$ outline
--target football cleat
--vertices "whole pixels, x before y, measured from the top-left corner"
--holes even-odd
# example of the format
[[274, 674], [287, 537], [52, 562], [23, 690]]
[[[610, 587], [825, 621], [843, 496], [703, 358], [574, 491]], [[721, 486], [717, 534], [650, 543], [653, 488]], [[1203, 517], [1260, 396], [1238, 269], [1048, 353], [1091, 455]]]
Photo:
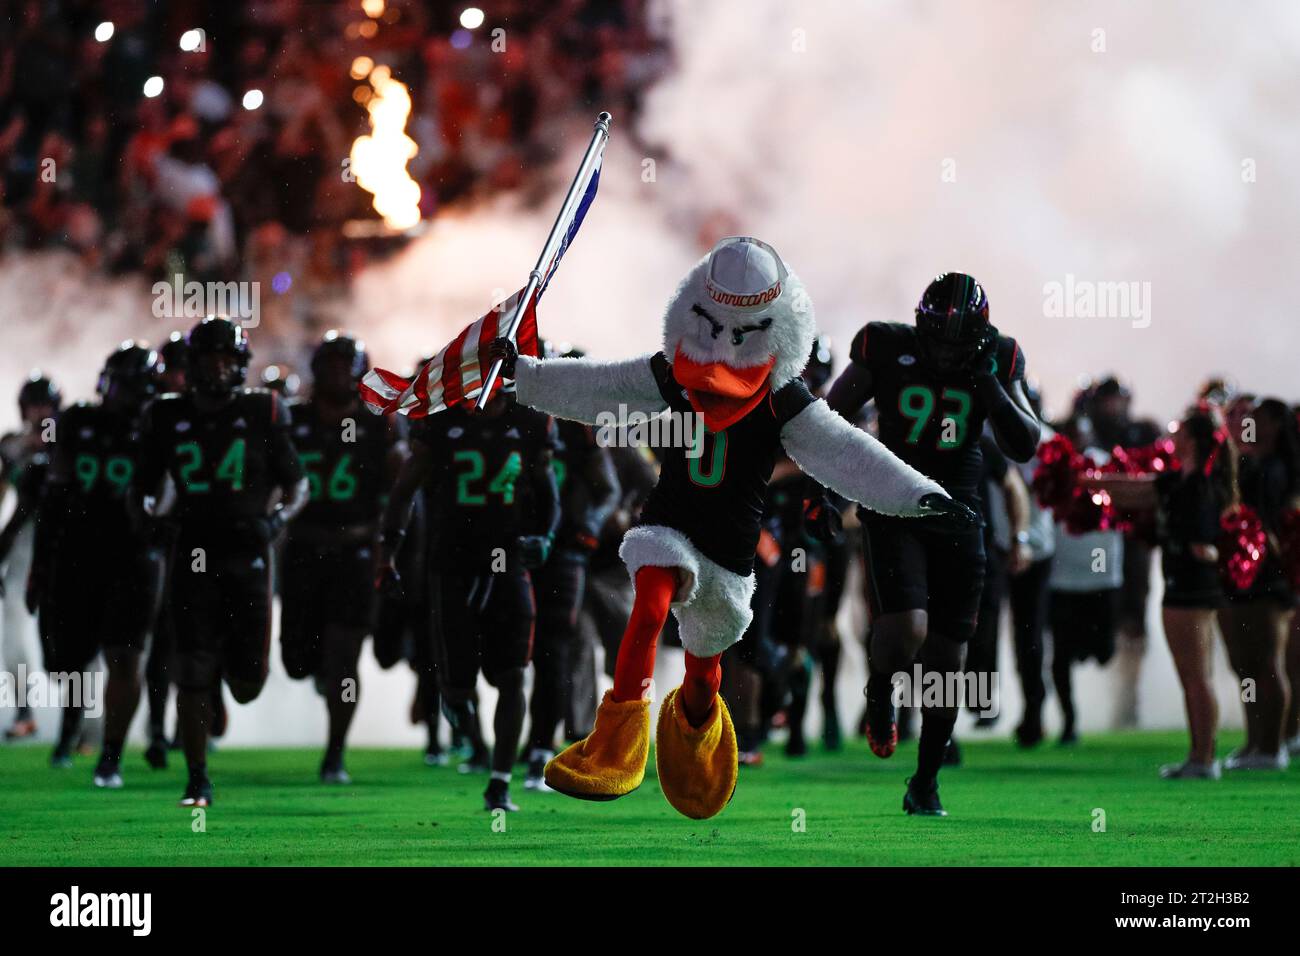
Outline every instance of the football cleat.
[[1015, 729], [1015, 739], [1018, 746], [1024, 749], [1030, 749], [1039, 745], [1042, 741], [1044, 736], [1041, 721], [1027, 716]]
[[211, 806], [213, 801], [213, 788], [205, 772], [190, 773], [189, 780], [185, 791], [177, 806], [184, 807], [194, 807], [205, 808]]
[[927, 783], [918, 782], [914, 777], [908, 779], [906, 791], [903, 802], [903, 810], [909, 815], [921, 815], [942, 817], [947, 815], [939, 799], [937, 780], [932, 780]]
[[1218, 780], [1221, 776], [1221, 761], [1215, 760], [1207, 764], [1188, 760], [1178, 764], [1169, 764], [1161, 766], [1159, 772], [1160, 776], [1165, 779], [1209, 779]]
[[529, 753], [527, 774], [525, 780], [525, 789], [541, 792], [554, 792], [545, 781], [544, 774], [546, 764], [555, 756], [553, 752], [535, 749]]
[[1289, 765], [1289, 757], [1287, 747], [1281, 747], [1276, 754], [1268, 754], [1255, 750], [1241, 750], [1231, 755], [1223, 761], [1223, 769], [1228, 771], [1243, 770], [1286, 770]]
[[488, 752], [484, 749], [472, 753], [457, 767], [459, 774], [473, 774], [486, 773], [490, 771], [490, 760]]
[[869, 678], [867, 689], [867, 704], [864, 727], [870, 750], [878, 757], [885, 759], [893, 755], [898, 744], [899, 738], [896, 712], [892, 699], [892, 684], [885, 678], [872, 674]]
[[341, 755], [336, 757], [327, 756], [320, 767], [319, 776], [321, 782], [327, 784], [346, 785], [352, 783], [351, 778], [344, 766]]
[[424, 754], [424, 762], [426, 766], [435, 767], [443, 767], [448, 765], [450, 761], [449, 754], [439, 745], [435, 743], [427, 747]]
[[124, 783], [117, 764], [101, 762], [94, 771], [93, 780], [94, 787], [105, 789], [121, 789]]
[[510, 800], [508, 782], [498, 779], [491, 779], [484, 793], [485, 809], [489, 811], [503, 810], [509, 812], [517, 812], [520, 808]]
[[156, 770], [165, 770], [167, 766], [167, 756], [168, 746], [165, 738], [159, 736], [152, 739], [144, 754], [144, 758], [150, 767]]
[[63, 745], [59, 745], [52, 753], [50, 759], [50, 764], [52, 768], [59, 769], [70, 769], [73, 765], [72, 754], [70, 749]]

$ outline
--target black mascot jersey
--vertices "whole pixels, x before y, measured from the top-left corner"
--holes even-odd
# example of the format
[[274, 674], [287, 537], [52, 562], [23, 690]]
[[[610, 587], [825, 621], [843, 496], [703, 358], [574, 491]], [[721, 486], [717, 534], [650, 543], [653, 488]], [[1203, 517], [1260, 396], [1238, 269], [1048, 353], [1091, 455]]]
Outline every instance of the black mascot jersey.
[[432, 471], [425, 489], [431, 539], [429, 550], [431, 567], [440, 571], [473, 574], [492, 570], [496, 549], [504, 549], [511, 567], [516, 563], [516, 538], [537, 530], [527, 526], [527, 490], [520, 478], [528, 464], [559, 445], [553, 418], [513, 401], [498, 417], [468, 412], [460, 405], [413, 423], [411, 438], [426, 445], [433, 458]]
[[374, 416], [361, 407], [338, 423], [323, 422], [315, 403], [305, 400], [290, 404], [292, 438], [310, 487], [309, 502], [295, 519], [295, 527], [305, 525], [324, 529], [373, 524], [379, 519], [388, 487], [388, 461], [391, 448], [405, 437], [406, 421], [399, 416]]
[[[938, 373], [929, 367], [922, 356], [915, 326], [898, 323], [872, 322], [858, 332], [851, 345], [850, 359], [871, 372], [880, 440], [906, 463], [941, 484], [954, 498], [978, 507], [982, 460], [979, 442], [987, 416], [967, 372]], [[995, 353], [995, 375], [1005, 387], [1025, 377], [1025, 358], [1014, 339], [999, 335]]]
[[[690, 458], [683, 443], [656, 446], [662, 461], [659, 480], [644, 505], [637, 524], [667, 526], [683, 533], [701, 554], [726, 569], [746, 577], [752, 572], [765, 504], [767, 485], [781, 450], [780, 431], [787, 422], [815, 400], [802, 378], [796, 378], [775, 392], [771, 392], [740, 420], [716, 433], [703, 429], [702, 453]], [[662, 352], [650, 360], [662, 396], [673, 413], [694, 415], [694, 410]]]
[[302, 477], [301, 466], [290, 437], [290, 412], [284, 400], [269, 390], [248, 388], [237, 391], [231, 401], [215, 411], [201, 412], [189, 394], [164, 395], [147, 408], [141, 428], [142, 438], [139, 470], [142, 493], [153, 494], [164, 473], [172, 476], [178, 500], [174, 512], [182, 527], [232, 531], [231, 520], [266, 517], [274, 490], [296, 484]]

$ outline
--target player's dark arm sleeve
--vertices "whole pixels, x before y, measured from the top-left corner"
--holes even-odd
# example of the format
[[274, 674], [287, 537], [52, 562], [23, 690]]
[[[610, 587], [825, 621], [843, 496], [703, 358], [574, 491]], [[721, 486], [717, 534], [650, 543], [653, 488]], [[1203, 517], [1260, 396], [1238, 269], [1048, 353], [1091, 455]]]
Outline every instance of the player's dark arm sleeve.
[[548, 423], [546, 444], [529, 462], [529, 480], [532, 492], [535, 512], [532, 516], [532, 522], [538, 533], [552, 538], [558, 529], [561, 518], [560, 495], [554, 470], [551, 466], [553, 450], [559, 443], [558, 435], [554, 420], [550, 419]]
[[593, 442], [586, 449], [581, 469], [564, 484], [562, 491], [562, 513], [572, 516], [575, 532], [589, 546], [594, 547], [605, 522], [619, 503], [620, 485], [609, 450]]
[[851, 362], [833, 383], [826, 400], [832, 409], [851, 422], [855, 421], [862, 408], [874, 395], [874, 383], [871, 371], [866, 365]]
[[997, 445], [1012, 459], [1018, 462], [1026, 462], [1036, 453], [1041, 437], [1041, 423], [1033, 411], [1023, 387], [1025, 362], [1023, 353], [1016, 345], [1007, 369], [1006, 383], [989, 369], [974, 376], [974, 385], [977, 396], [983, 404]]
[[145, 505], [146, 499], [152, 498], [156, 501], [161, 497], [164, 478], [166, 474], [166, 458], [163, 442], [155, 422], [152, 408], [147, 408], [143, 415], [138, 432], [138, 455], [127, 499], [127, 511], [136, 529], [144, 527], [149, 510]]
[[993, 374], [976, 377], [975, 388], [986, 409], [991, 427], [997, 444], [1007, 456], [1018, 462], [1025, 462], [1034, 456], [1040, 442], [1041, 424], [1031, 408], [1020, 381], [1014, 381], [1008, 390]]
[[402, 464], [385, 505], [381, 521], [381, 562], [386, 563], [391, 562], [399, 551], [408, 525], [415, 496], [418, 491], [435, 472], [434, 457], [428, 445], [422, 440], [412, 440], [411, 453]]
[[308, 503], [310, 496], [310, 486], [291, 436], [291, 416], [287, 403], [278, 396], [272, 396], [272, 425], [270, 439], [270, 459], [272, 472], [284, 493], [283, 501], [274, 511], [281, 522], [286, 523], [294, 518]]

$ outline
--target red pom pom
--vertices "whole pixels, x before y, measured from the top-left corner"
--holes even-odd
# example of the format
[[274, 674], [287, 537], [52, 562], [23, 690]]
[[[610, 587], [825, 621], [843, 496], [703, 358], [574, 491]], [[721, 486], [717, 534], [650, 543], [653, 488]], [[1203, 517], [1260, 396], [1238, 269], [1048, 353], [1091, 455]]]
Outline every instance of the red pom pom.
[[1042, 444], [1038, 454], [1040, 463], [1033, 477], [1032, 486], [1041, 507], [1052, 509], [1059, 520], [1064, 523], [1068, 532], [1076, 535], [1098, 530], [1106, 530], [1115, 527], [1115, 513], [1108, 493], [1086, 489], [1084, 482], [1087, 476], [1100, 474], [1105, 470], [1077, 451], [1067, 437], [1058, 434]]
[[1248, 591], [1258, 576], [1267, 549], [1267, 536], [1261, 520], [1253, 508], [1242, 505], [1227, 512], [1220, 521], [1220, 535], [1218, 544], [1220, 570], [1228, 587], [1237, 592]]

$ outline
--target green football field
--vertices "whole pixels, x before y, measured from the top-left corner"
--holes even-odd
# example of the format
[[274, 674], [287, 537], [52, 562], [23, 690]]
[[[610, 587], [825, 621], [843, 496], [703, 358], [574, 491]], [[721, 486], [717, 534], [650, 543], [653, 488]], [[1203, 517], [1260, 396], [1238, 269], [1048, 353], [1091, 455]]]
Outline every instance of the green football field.
[[[901, 811], [902, 784], [914, 761], [915, 744], [904, 745], [890, 761], [877, 760], [856, 740], [838, 755], [815, 750], [802, 760], [788, 760], [772, 745], [765, 766], [744, 770], [733, 804], [711, 821], [691, 821], [676, 814], [661, 797], [651, 768], [641, 790], [617, 802], [600, 804], [515, 789], [522, 811], [495, 822], [481, 807], [484, 778], [460, 776], [453, 767], [427, 768], [413, 751], [361, 750], [350, 755], [351, 787], [326, 789], [315, 781], [318, 753], [302, 749], [222, 750], [210, 761], [217, 799], [200, 828], [189, 812], [175, 806], [185, 775], [177, 757], [168, 771], [150, 772], [136, 749], [125, 757], [126, 790], [99, 792], [89, 784], [93, 758], [82, 758], [71, 772], [48, 769], [45, 748], [11, 747], [0, 750], [0, 865], [1044, 865], [1300, 865], [1300, 770], [1230, 776], [1219, 782], [1159, 780], [1156, 766], [1181, 754], [1186, 740], [1180, 732], [1096, 736], [1067, 751], [1050, 744], [1026, 754], [1002, 739], [966, 741], [964, 767], [945, 771], [940, 781], [948, 819], [907, 818]], [[1221, 753], [1237, 741], [1224, 739]]]

